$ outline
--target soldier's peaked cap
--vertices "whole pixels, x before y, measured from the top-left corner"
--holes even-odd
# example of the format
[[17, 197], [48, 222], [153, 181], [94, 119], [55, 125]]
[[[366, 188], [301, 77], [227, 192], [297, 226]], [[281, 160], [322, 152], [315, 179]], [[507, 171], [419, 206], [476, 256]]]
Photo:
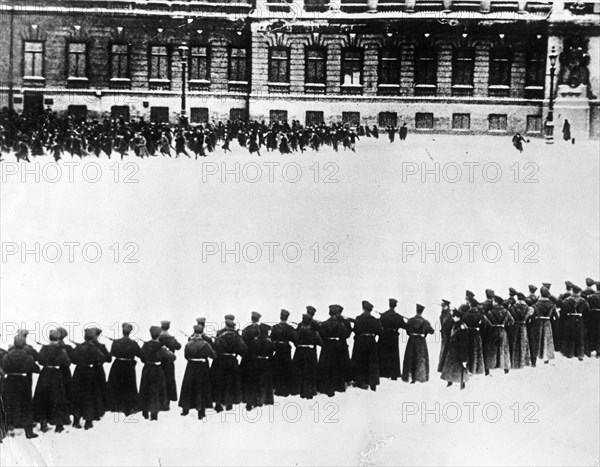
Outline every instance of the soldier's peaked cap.
[[491, 298], [495, 295], [495, 291], [491, 289], [486, 289], [485, 292], [486, 297]]
[[595, 284], [596, 281], [588, 277], [588, 278], [585, 279], [586, 283], [587, 286], [590, 287]]
[[193, 326], [193, 329], [194, 333], [199, 334], [201, 334], [203, 330], [203, 326], [199, 324], [197, 324]]
[[526, 298], [524, 294], [520, 292], [517, 293], [517, 298], [520, 300], [525, 300], [525, 298]]
[[567, 289], [571, 289], [573, 287], [573, 283], [570, 281], [565, 281], [565, 285]]
[[96, 328], [86, 328], [84, 331], [84, 336], [85, 340], [90, 340], [97, 336]]
[[251, 316], [252, 319], [257, 320], [261, 318], [261, 314], [255, 311], [252, 311]]
[[509, 293], [512, 297], [512, 295], [516, 295], [517, 293], [516, 289], [515, 289], [512, 287], [511, 287], [507, 290], [509, 290]]
[[370, 311], [374, 308], [372, 304], [368, 301], [364, 300], [366, 301], [362, 301], [362, 306], [363, 310]]
[[529, 286], [528, 284], [529, 291], [532, 293], [536, 291], [537, 289], [538, 288], [534, 285], [530, 284]]
[[161, 326], [161, 327], [166, 328], [164, 327], [169, 327], [171, 323], [169, 320], [163, 320], [160, 322]]
[[416, 309], [417, 313], [419, 313], [423, 312], [425, 308], [424, 306], [420, 304], [416, 304]]
[[196, 320], [198, 324], [202, 324], [206, 323], [206, 318], [204, 317], [198, 317]]
[[391, 307], [395, 307], [398, 303], [397, 299], [391, 298], [389, 300], [389, 306]]
[[446, 305], [450, 305], [451, 303], [451, 302], [445, 299], [442, 299], [442, 304]]
[[466, 290], [466, 295], [467, 297], [471, 297], [471, 298], [475, 297], [475, 295], [472, 291], [468, 290]]
[[125, 333], [129, 333], [133, 330], [133, 326], [129, 323], [122, 323], [122, 331]]
[[233, 321], [235, 320], [235, 316], [232, 314], [226, 314], [224, 317], [224, 319], [229, 321]]
[[284, 318], [282, 317], [288, 318], [290, 314], [290, 312], [289, 311], [285, 309], [281, 309], [280, 313], [280, 317]]
[[577, 286], [578, 285], [573, 284], [572, 289], [574, 293], [580, 293], [582, 291], [581, 287]]
[[310, 315], [314, 315], [316, 312], [316, 308], [313, 308], [315, 307], [309, 305], [309, 306], [306, 307], [307, 313]]
[[543, 282], [542, 285], [544, 287], [548, 289], [549, 290], [552, 284], [550, 283]]

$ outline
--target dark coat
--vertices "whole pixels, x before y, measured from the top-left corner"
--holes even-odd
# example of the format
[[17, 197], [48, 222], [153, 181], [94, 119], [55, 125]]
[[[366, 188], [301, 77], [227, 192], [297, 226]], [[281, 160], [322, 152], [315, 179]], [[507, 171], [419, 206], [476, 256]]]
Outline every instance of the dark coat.
[[562, 301], [561, 314], [563, 320], [561, 332], [562, 341], [561, 344], [561, 351], [564, 356], [568, 358], [576, 357], [581, 359], [585, 354], [584, 321], [588, 316], [590, 312], [589, 304], [585, 299], [579, 296], [571, 296]]
[[98, 347], [91, 342], [87, 341], [76, 345], [73, 354], [73, 363], [76, 365], [71, 384], [70, 399], [72, 413], [77, 418], [82, 417], [87, 421], [97, 420], [104, 415], [105, 406], [103, 403], [101, 391], [98, 382], [98, 377], [97, 366], [103, 364], [106, 358]]
[[592, 294], [587, 295], [586, 299], [589, 305], [589, 318], [585, 323], [587, 331], [586, 336], [587, 352], [597, 351], [597, 357], [600, 350], [600, 292], [595, 292]]
[[443, 369], [444, 362], [448, 353], [450, 340], [452, 331], [454, 327], [455, 322], [453, 321], [450, 309], [442, 311], [440, 315], [441, 337], [441, 345], [439, 358], [437, 371], [442, 373]]
[[251, 345], [251, 351], [253, 358], [249, 368], [248, 393], [248, 398], [246, 402], [253, 407], [260, 407], [264, 405], [273, 405], [274, 401], [273, 380], [271, 366], [271, 361], [274, 351], [274, 346], [270, 338], [266, 336], [260, 336], [255, 338]]
[[297, 340], [297, 334], [295, 329], [291, 325], [280, 323], [273, 326], [271, 332], [271, 339], [274, 345], [274, 354], [271, 362], [275, 395], [286, 397], [294, 394], [294, 389], [296, 385], [294, 372], [292, 366], [292, 351], [291, 344], [296, 344]]
[[355, 335], [352, 356], [352, 361], [355, 384], [360, 387], [369, 386], [373, 391], [380, 382], [378, 348], [376, 338], [383, 333], [383, 329], [378, 319], [364, 312], [363, 314], [356, 317], [354, 325], [354, 331]]
[[388, 378], [395, 380], [401, 377], [400, 353], [399, 346], [399, 329], [406, 329], [406, 322], [404, 317], [396, 312], [393, 308], [381, 314], [379, 321], [382, 327], [383, 331], [379, 338], [378, 343], [379, 369], [381, 377]]
[[455, 322], [451, 319], [453, 325], [451, 331], [447, 346], [447, 353], [443, 363], [441, 374], [441, 379], [449, 382], [458, 383], [467, 382], [469, 378], [469, 373], [466, 368], [469, 358], [469, 331], [466, 325], [461, 321]]
[[[65, 385], [67, 398], [69, 402], [69, 407], [71, 398], [70, 396], [72, 376], [70, 367], [73, 362], [74, 364], [74, 349], [70, 344], [65, 344], [63, 340], [59, 340], [57, 344], [60, 348], [64, 349], [67, 354], [69, 358], [70, 362], [69, 364], [65, 363], [61, 364], [61, 372], [63, 376], [63, 381]], [[70, 408], [70, 414], [72, 411]]]
[[295, 380], [297, 384], [297, 388], [294, 394], [299, 394], [301, 398], [312, 399], [317, 393], [317, 358], [316, 345], [322, 346], [323, 342], [317, 331], [310, 324], [300, 324], [297, 331], [298, 335], [298, 343], [292, 362], [295, 374]]
[[104, 363], [110, 363], [112, 359], [110, 353], [104, 344], [97, 341], [93, 342], [100, 351], [104, 358], [104, 360], [95, 364], [96, 379], [97, 385], [99, 392], [101, 404], [101, 412], [102, 416], [108, 409], [108, 405], [107, 384], [106, 374], [104, 368]]
[[462, 320], [467, 327], [468, 331], [468, 351], [469, 355], [468, 364], [468, 369], [471, 374], [483, 374], [485, 369], [485, 365], [483, 353], [482, 332], [490, 324], [487, 318], [475, 308], [469, 308], [463, 315]]
[[56, 342], [42, 346], [38, 358], [38, 362], [43, 366], [37, 383], [33, 400], [35, 421], [40, 423], [45, 422], [56, 425], [64, 425], [70, 423], [70, 412], [65, 383], [61, 367], [70, 365], [71, 361], [68, 356], [66, 350], [60, 346]]
[[429, 378], [429, 357], [426, 339], [426, 334], [433, 334], [434, 330], [430, 323], [421, 316], [417, 315], [408, 320], [407, 327], [407, 331], [409, 335], [409, 339], [407, 343], [404, 360], [402, 379], [406, 381], [426, 382]]
[[514, 331], [513, 340], [511, 343], [512, 368], [518, 369], [531, 365], [530, 345], [529, 344], [526, 323], [529, 318], [533, 313], [533, 309], [525, 303], [518, 302], [510, 308], [510, 312], [514, 319]]
[[532, 356], [536, 359], [547, 361], [555, 358], [555, 351], [552, 326], [551, 321], [557, 314], [556, 307], [554, 303], [547, 299], [542, 297], [534, 306], [534, 311], [533, 320], [531, 349], [533, 354]]
[[201, 412], [208, 408], [212, 408], [213, 404], [208, 358], [214, 359], [216, 355], [211, 345], [204, 340], [201, 336], [194, 334], [185, 346], [184, 355], [187, 360], [187, 364], [181, 388], [181, 391], [178, 405], [185, 411], [195, 409]]
[[514, 320], [509, 311], [505, 309], [502, 305], [495, 305], [493, 309], [487, 312], [486, 315], [490, 323], [483, 342], [484, 348], [485, 367], [489, 370], [499, 368], [507, 370], [511, 368], [511, 358], [510, 347], [506, 330], [506, 326], [514, 324]]
[[33, 424], [32, 388], [29, 379], [32, 373], [39, 373], [40, 369], [32, 357], [23, 349], [14, 348], [3, 356], [1, 365], [6, 376], [2, 390], [2, 399], [4, 408], [6, 425], [10, 427], [23, 428], [27, 428]]
[[235, 330], [226, 330], [215, 339], [215, 345], [216, 359], [211, 369], [211, 375], [213, 398], [214, 402], [218, 405], [230, 406], [242, 402], [241, 372], [236, 356], [247, 354], [248, 348], [239, 335]]
[[123, 337], [114, 341], [111, 347], [110, 355], [115, 358], [110, 370], [107, 385], [108, 410], [115, 412], [121, 412], [127, 415], [133, 413], [137, 410], [138, 402], [138, 394], [136, 376], [136, 362], [135, 358], [141, 358], [141, 348], [137, 342], [128, 337]]
[[159, 341], [152, 340], [144, 343], [141, 349], [141, 360], [144, 364], [141, 378], [139, 396], [139, 409], [147, 413], [156, 414], [160, 411], [165, 411], [169, 409], [169, 400], [165, 372], [162, 367], [165, 362], [174, 362], [176, 358], [175, 354], [161, 344]]
[[[164, 360], [161, 366], [165, 374], [168, 397], [170, 401], [177, 401], [177, 387], [175, 377], [175, 373], [174, 360], [169, 359]], [[159, 342], [170, 351], [174, 353], [175, 351], [180, 350], [182, 346], [175, 337], [171, 336], [167, 331], [163, 331], [159, 337]]]
[[346, 368], [347, 362], [346, 358], [347, 352], [347, 348], [344, 342], [347, 336], [347, 328], [338, 316], [333, 316], [323, 322], [319, 328], [319, 334], [323, 342], [323, 346], [320, 355], [318, 365], [318, 391], [331, 397], [336, 392], [344, 392], [346, 388]]

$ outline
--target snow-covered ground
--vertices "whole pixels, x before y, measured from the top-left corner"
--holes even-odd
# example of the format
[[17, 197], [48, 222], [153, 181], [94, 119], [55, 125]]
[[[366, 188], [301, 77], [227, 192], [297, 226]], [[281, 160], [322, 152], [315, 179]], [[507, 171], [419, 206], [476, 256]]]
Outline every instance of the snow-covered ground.
[[[201, 160], [155, 157], [150, 159], [64, 158], [57, 167], [50, 157], [37, 158], [30, 164], [16, 164], [12, 155], [1, 162], [1, 344], [6, 349], [18, 326], [32, 330], [30, 338], [44, 341], [48, 330], [58, 323], [72, 329], [71, 338], [80, 342], [84, 326], [99, 323], [107, 336], [116, 337], [124, 320], [139, 326], [135, 335], [146, 339], [148, 326], [170, 318], [174, 336], [186, 340], [177, 328], [189, 333], [196, 317], [205, 316], [213, 329], [220, 326], [225, 313], [234, 313], [243, 327], [252, 310], [260, 311], [265, 322], [277, 321], [280, 308], [291, 310], [291, 321], [298, 321], [307, 304], [318, 308], [316, 319], [327, 319], [327, 304], [340, 303], [349, 317], [360, 313], [360, 300], [367, 299], [383, 312], [390, 296], [399, 299], [399, 312], [412, 316], [417, 302], [425, 305], [427, 318], [436, 323], [441, 297], [460, 303], [467, 287], [481, 297], [488, 286], [505, 298], [510, 285], [525, 292], [529, 283], [553, 282], [552, 291], [560, 294], [567, 279], [583, 286], [587, 275], [600, 280], [599, 142], [545, 144], [540, 138], [532, 140], [521, 155], [512, 146], [509, 137], [409, 135], [407, 142], [366, 139], [358, 141], [356, 153], [326, 150], [285, 156], [263, 152], [260, 158], [237, 149], [225, 156], [219, 151]], [[429, 383], [412, 385], [384, 380], [376, 393], [353, 389], [332, 399], [322, 395], [311, 401], [277, 398], [277, 407], [248, 413], [241, 407], [228, 415], [210, 413], [206, 422], [180, 416], [176, 404], [154, 424], [137, 416], [127, 421], [109, 414], [90, 431], [68, 429], [62, 434], [47, 433], [30, 442], [20, 433], [1, 444], [1, 464], [96, 465], [275, 465], [279, 464], [372, 465], [599, 465], [599, 359], [567, 360], [560, 357], [551, 365], [472, 379], [464, 391], [446, 387], [435, 372], [439, 348], [438, 335], [429, 339], [432, 370]], [[179, 384], [185, 368], [182, 353], [176, 363]]]

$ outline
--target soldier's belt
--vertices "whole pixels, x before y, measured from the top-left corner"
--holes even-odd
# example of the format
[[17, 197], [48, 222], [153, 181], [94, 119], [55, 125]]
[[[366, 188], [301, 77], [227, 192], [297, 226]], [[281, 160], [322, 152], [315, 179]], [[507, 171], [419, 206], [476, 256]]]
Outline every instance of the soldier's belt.
[[362, 336], [373, 337], [376, 335], [372, 333], [363, 333], [359, 335]]
[[411, 333], [410, 336], [414, 336], [423, 337], [424, 339], [425, 335], [426, 334], [412, 333]]
[[226, 356], [231, 356], [236, 357], [236, 354], [234, 353], [224, 353], [221, 355]]
[[207, 362], [207, 358], [189, 358], [188, 360], [190, 361], [199, 362]]
[[551, 319], [549, 318], [551, 317], [539, 316], [535, 318], [540, 319], [548, 320]]
[[255, 355], [255, 358], [262, 359], [268, 359], [268, 357], [266, 356]]
[[582, 314], [580, 313], [567, 313], [567, 316], [582, 316]]
[[328, 337], [325, 339], [330, 340], [339, 341], [340, 339], [340, 337]]
[[289, 344], [289, 342], [287, 341], [273, 341], [274, 344]]
[[492, 324], [492, 327], [498, 327], [503, 328], [506, 326], [503, 324]]
[[131, 358], [115, 357], [116, 360], [123, 361], [135, 361], [133, 360], [135, 359]]
[[92, 368], [96, 365], [92, 364], [82, 363], [81, 364], [77, 364], [77, 366], [82, 367], [87, 367]]
[[312, 345], [304, 344], [300, 344], [296, 347], [307, 348], [313, 348], [316, 346]]
[[600, 311], [600, 308], [591, 308], [591, 311]]
[[160, 361], [156, 362], [148, 361], [145, 363], [151, 364], [157, 366], [161, 365], [161, 362]]
[[467, 327], [468, 329], [473, 330], [480, 331], [480, 328], [478, 327]]
[[8, 373], [5, 375], [10, 376], [19, 376], [26, 377], [27, 375], [27, 373]]
[[526, 324], [526, 321], [515, 321], [515, 324]]
[[60, 369], [60, 366], [44, 365], [43, 368], [52, 369]]

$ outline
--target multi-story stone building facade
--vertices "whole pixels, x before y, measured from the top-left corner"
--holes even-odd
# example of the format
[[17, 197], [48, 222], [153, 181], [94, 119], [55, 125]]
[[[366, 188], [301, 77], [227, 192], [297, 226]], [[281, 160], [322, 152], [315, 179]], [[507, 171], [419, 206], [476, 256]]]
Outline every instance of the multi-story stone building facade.
[[[575, 133], [598, 138], [598, 104], [600, 68], [600, 6], [598, 2], [402, 0], [241, 0], [235, 2], [183, 0], [0, 0], [0, 56], [0, 105], [27, 111], [40, 111], [45, 108], [93, 118], [111, 115], [175, 122], [180, 115], [182, 93], [185, 89], [185, 109], [192, 123], [226, 119], [298, 120], [302, 123], [337, 122], [386, 126], [406, 124], [415, 131], [507, 134], [516, 131], [535, 135], [543, 132], [549, 104], [553, 102], [556, 127], [569, 118]], [[187, 54], [184, 62], [178, 52], [183, 43]]]

